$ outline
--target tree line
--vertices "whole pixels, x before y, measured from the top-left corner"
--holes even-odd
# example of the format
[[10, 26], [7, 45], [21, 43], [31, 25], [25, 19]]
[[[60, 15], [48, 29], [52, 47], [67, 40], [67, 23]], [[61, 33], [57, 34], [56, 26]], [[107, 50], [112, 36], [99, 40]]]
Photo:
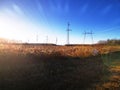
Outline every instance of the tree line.
[[110, 39], [106, 40], [101, 40], [97, 43], [99, 44], [103, 44], [112, 45], [120, 45], [120, 39]]

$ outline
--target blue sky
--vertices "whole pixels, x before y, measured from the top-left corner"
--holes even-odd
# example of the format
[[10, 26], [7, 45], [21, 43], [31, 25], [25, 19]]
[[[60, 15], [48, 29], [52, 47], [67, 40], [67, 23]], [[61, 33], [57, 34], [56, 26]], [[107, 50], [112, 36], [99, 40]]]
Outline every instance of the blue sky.
[[[46, 41], [47, 36], [48, 38], [48, 42], [51, 43], [55, 43], [56, 41], [56, 37], [58, 40], [58, 44], [64, 44], [66, 43], [67, 35], [66, 28], [67, 30], [67, 22], [70, 22], [70, 29], [72, 30], [70, 33], [70, 43], [74, 44], [75, 43], [82, 44], [80, 43], [83, 43], [84, 34], [83, 36], [84, 31], [88, 32], [93, 31], [93, 35], [94, 43], [95, 43], [100, 40], [115, 39], [120, 39], [120, 0], [0, 0], [0, 37], [5, 38], [17, 40], [21, 40], [24, 42], [36, 42], [45, 43]], [[92, 43], [92, 41], [90, 35], [87, 35], [86, 40], [85, 38], [85, 43]], [[38, 36], [38, 41], [36, 40], [36, 36]]]

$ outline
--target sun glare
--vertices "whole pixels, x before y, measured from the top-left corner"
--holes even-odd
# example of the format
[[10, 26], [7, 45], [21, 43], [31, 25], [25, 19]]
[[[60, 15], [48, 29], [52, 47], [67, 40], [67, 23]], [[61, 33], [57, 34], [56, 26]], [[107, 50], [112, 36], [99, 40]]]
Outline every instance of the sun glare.
[[[38, 42], [43, 42], [44, 40], [45, 35], [48, 35], [44, 33], [46, 32], [45, 31], [48, 29], [41, 26], [38, 26], [34, 24], [24, 20], [24, 19], [14, 18], [5, 16], [4, 14], [4, 16], [0, 15], [0, 38], [4, 38], [12, 40], [22, 40], [24, 42], [30, 41], [31, 42], [36, 42], [36, 35], [40, 34], [39, 35], [39, 38], [41, 38], [42, 38], [41, 41], [40, 40], [40, 39], [38, 40], [40, 41]], [[31, 31], [34, 30], [34, 32]], [[42, 34], [41, 32], [42, 30]]]
[[28, 39], [30, 35], [31, 37], [31, 32], [28, 31], [31, 29], [31, 26], [27, 23], [26, 22], [21, 20], [17, 18], [8, 17], [4, 15], [3, 17], [1, 14], [0, 19], [0, 37], [14, 40], [19, 40], [26, 41], [27, 37]]
[[10, 18], [6, 17], [0, 17], [0, 37], [9, 38], [11, 39], [12, 38], [14, 37], [11, 37], [17, 34], [17, 32], [18, 31], [14, 30], [18, 28], [18, 22]]

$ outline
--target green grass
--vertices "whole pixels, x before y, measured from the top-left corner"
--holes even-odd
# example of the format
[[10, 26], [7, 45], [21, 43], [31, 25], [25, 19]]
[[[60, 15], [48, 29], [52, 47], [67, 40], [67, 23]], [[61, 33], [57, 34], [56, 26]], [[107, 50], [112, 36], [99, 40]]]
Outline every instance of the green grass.
[[115, 52], [110, 53], [102, 55], [101, 54], [101, 58], [103, 59], [104, 64], [108, 66], [109, 67], [116, 66], [120, 65], [120, 51]]

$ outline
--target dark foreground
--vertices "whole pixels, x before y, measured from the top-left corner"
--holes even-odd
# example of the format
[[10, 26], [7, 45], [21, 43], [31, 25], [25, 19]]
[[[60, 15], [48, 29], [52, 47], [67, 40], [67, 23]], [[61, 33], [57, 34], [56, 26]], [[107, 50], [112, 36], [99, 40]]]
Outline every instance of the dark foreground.
[[42, 57], [38, 55], [26, 54], [28, 55], [21, 55], [10, 54], [6, 55], [2, 54], [1, 56], [0, 54], [0, 90], [84, 90], [90, 87], [91, 87], [92, 84], [95, 83], [99, 82], [104, 73], [104, 65], [102, 59], [98, 56], [94, 57], [82, 58], [75, 58], [67, 57], [56, 55], [44, 57]]

